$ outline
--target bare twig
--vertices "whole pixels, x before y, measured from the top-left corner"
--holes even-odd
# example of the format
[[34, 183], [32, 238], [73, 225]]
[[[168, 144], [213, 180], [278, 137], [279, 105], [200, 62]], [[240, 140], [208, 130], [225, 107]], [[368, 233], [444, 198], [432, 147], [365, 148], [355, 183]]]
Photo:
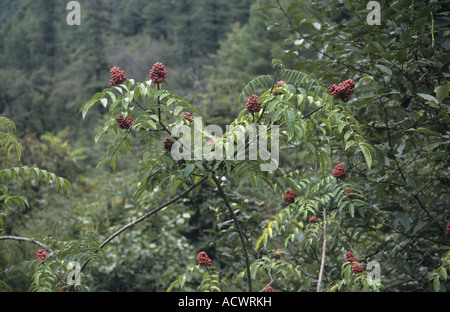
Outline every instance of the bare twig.
[[321, 264], [319, 274], [317, 289], [317, 293], [321, 291], [322, 281], [324, 273], [325, 260], [326, 254], [327, 234], [327, 211], [325, 206], [323, 206], [323, 236], [322, 255]]
[[240, 227], [235, 214], [229, 202], [223, 189], [220, 184], [220, 181], [213, 174], [212, 178], [218, 189], [218, 191], [220, 195], [224, 201], [234, 221], [237, 232], [238, 231], [241, 241], [244, 252], [245, 259], [247, 270], [247, 276], [249, 292], [252, 292], [252, 287], [250, 271], [250, 266], [247, 248], [245, 238]]
[[49, 252], [52, 253], [53, 251], [49, 246], [43, 243], [29, 238], [12, 236], [0, 236], [0, 240], [13, 240], [27, 242], [32, 243], [39, 246], [44, 249], [45, 249]]

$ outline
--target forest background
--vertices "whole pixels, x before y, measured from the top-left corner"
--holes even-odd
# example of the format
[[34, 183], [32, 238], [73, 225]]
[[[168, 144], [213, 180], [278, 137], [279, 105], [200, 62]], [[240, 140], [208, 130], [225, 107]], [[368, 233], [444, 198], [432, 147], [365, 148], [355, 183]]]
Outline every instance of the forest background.
[[[19, 178], [7, 183], [9, 193], [25, 195], [29, 205], [2, 205], [3, 235], [27, 237], [46, 242], [77, 240], [90, 232], [100, 241], [150, 207], [168, 200], [173, 194], [157, 187], [136, 204], [133, 199], [138, 181], [139, 153], [123, 154], [114, 171], [108, 166], [96, 167], [113, 138], [93, 143], [107, 118], [107, 110], [99, 104], [83, 119], [79, 113], [81, 106], [95, 94], [109, 87], [109, 70], [118, 65], [128, 77], [140, 81], [148, 80], [149, 69], [156, 62], [164, 63], [169, 74], [169, 87], [202, 113], [203, 121], [208, 124], [229, 125], [243, 108], [237, 99], [247, 83], [258, 75], [274, 74], [272, 59], [282, 59], [286, 67], [302, 71], [328, 87], [350, 78], [357, 82], [352, 111], [366, 136], [375, 147], [371, 168], [367, 171], [348, 159], [348, 167], [375, 216], [381, 219], [378, 225], [369, 224], [370, 214], [358, 213], [353, 222], [364, 230], [358, 231], [347, 224], [340, 227], [342, 244], [334, 251], [355, 250], [366, 260], [375, 259], [382, 264], [384, 289], [388, 291], [447, 290], [448, 245], [449, 159], [448, 75], [449, 71], [449, 12], [444, 1], [382, 1], [382, 25], [367, 25], [366, 17], [369, 12], [364, 1], [178, 0], [99, 0], [81, 1], [81, 25], [67, 25], [67, 1], [37, 0], [0, 0], [0, 114], [16, 123], [15, 135], [23, 148], [20, 160], [2, 150], [1, 169], [26, 165], [46, 169], [71, 182], [70, 190], [55, 191], [53, 186]], [[205, 250], [231, 281], [242, 268], [237, 233], [229, 225], [231, 221], [221, 215], [220, 200], [212, 186], [204, 185], [201, 191], [159, 214], [119, 238], [108, 246], [103, 257], [91, 269], [92, 280], [87, 285], [91, 291], [164, 291], [188, 267], [193, 265], [199, 251]], [[238, 207], [245, 232], [256, 242], [268, 222], [284, 205], [281, 194], [268, 191], [261, 193], [249, 184], [241, 185], [232, 179], [226, 183], [231, 200]], [[21, 242], [0, 240], [0, 271], [0, 291], [29, 291], [32, 272], [10, 267], [35, 258], [36, 246]], [[280, 155], [283, 170], [302, 171], [310, 165], [297, 150]], [[301, 283], [279, 282], [274, 284], [279, 291], [315, 290], [315, 279], [304, 278]], [[308, 258], [303, 273], [309, 278], [317, 273], [320, 263], [319, 256]], [[327, 286], [339, 277], [338, 263], [332, 262], [325, 278]], [[195, 283], [187, 283], [184, 290], [196, 290]], [[301, 230], [297, 240], [305, 240]], [[318, 246], [312, 253], [321, 253]], [[237, 285], [230, 290], [242, 290]]]

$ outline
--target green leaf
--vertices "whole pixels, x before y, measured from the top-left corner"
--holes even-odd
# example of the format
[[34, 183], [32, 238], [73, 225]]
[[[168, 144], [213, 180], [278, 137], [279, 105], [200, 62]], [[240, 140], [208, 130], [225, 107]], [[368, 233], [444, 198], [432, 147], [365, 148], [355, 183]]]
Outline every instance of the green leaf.
[[435, 91], [436, 95], [438, 101], [442, 103], [443, 100], [448, 97], [449, 92], [450, 88], [450, 83], [447, 83], [447, 84], [437, 87], [436, 87], [434, 91]]
[[272, 124], [278, 119], [279, 115], [281, 115], [284, 111], [284, 109], [279, 109], [275, 111], [271, 118], [271, 122]]
[[438, 276], [434, 278], [433, 285], [434, 291], [437, 292], [440, 290], [440, 283], [439, 276]]
[[355, 144], [357, 143], [353, 140], [351, 140], [347, 142], [345, 147], [345, 151], [346, 150]]
[[92, 107], [92, 106], [96, 104], [97, 100], [91, 100], [87, 102], [82, 106], [81, 113], [82, 111], [82, 117], [84, 120], [88, 112]]
[[365, 145], [361, 143], [357, 145], [360, 147], [360, 148], [363, 154], [367, 165], [369, 169], [371, 168], [372, 160], [372, 156], [370, 151], [368, 147]]
[[440, 103], [439, 102], [438, 99], [437, 99], [433, 96], [428, 94], [418, 93], [416, 94], [418, 95], [422, 98], [428, 101], [428, 102], [432, 102], [436, 104]]
[[392, 76], [392, 72], [389, 68], [385, 66], [380, 64], [376, 64], [375, 66], [381, 70], [381, 71], [390, 76]]
[[295, 128], [295, 115], [291, 110], [287, 109], [286, 111], [285, 109], [285, 116], [289, 129], [289, 130], [293, 132]]

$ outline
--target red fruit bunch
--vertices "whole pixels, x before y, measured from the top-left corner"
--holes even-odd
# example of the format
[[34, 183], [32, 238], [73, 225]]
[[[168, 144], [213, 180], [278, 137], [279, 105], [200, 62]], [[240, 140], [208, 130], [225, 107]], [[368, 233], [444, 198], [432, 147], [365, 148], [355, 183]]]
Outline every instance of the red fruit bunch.
[[274, 95], [278, 95], [279, 94], [277, 90], [277, 89], [282, 88], [283, 85], [286, 85], [286, 82], [282, 81], [278, 81], [276, 87], [274, 89]]
[[346, 190], [347, 194], [351, 194], [354, 193], [359, 194], [359, 192], [355, 190], [351, 189], [347, 189], [349, 190]]
[[310, 223], [317, 222], [318, 222], [318, 220], [316, 216], [312, 216], [309, 220]]
[[261, 103], [258, 102], [258, 98], [260, 98], [256, 95], [252, 95], [248, 100], [245, 106], [246, 106], [247, 111], [250, 113], [254, 113], [259, 112], [259, 111], [261, 107]]
[[168, 75], [167, 71], [165, 67], [161, 62], [156, 62], [158, 63], [155, 63], [150, 71], [149, 75], [152, 80], [153, 83], [158, 84], [164, 83]]
[[45, 251], [41, 249], [42, 250], [38, 250], [36, 253], [36, 259], [39, 260], [44, 260], [45, 258], [48, 254], [49, 253]]
[[166, 138], [163, 144], [163, 146], [164, 150], [169, 151], [171, 151], [173, 146], [174, 142], [172, 139], [168, 138]]
[[293, 203], [296, 196], [295, 192], [292, 190], [289, 191], [289, 192], [284, 195], [284, 201], [288, 203]]
[[355, 257], [354, 257], [352, 252], [350, 251], [349, 250], [346, 254], [345, 258], [345, 262], [356, 262], [359, 260]]
[[351, 270], [353, 274], [362, 273], [364, 271], [363, 267], [359, 264], [355, 264], [353, 265]]
[[111, 68], [110, 73], [110, 82], [111, 86], [117, 86], [121, 84], [127, 80], [127, 78], [124, 73], [124, 71], [121, 71], [119, 67], [115, 66]]
[[183, 116], [185, 116], [185, 120], [190, 121], [188, 122], [193, 122], [193, 120], [191, 114], [188, 112], [184, 112], [180, 114]]
[[116, 121], [117, 119], [118, 124], [121, 129], [129, 129], [134, 123], [133, 117], [132, 116], [128, 116], [124, 119], [122, 115], [121, 114], [117, 117]]
[[279, 252], [282, 252], [282, 249], [276, 249], [274, 255], [273, 253], [273, 258], [276, 259], [280, 259], [281, 257], [281, 253]]
[[334, 84], [328, 90], [330, 94], [334, 96], [335, 100], [337, 98], [343, 101], [343, 102], [347, 102], [349, 101], [351, 96], [354, 92], [355, 83], [352, 79], [348, 79], [338, 85]]
[[336, 178], [343, 180], [346, 178], [346, 172], [344, 166], [342, 164], [337, 164], [335, 167], [334, 171], [333, 169], [333, 176]]
[[211, 265], [212, 261], [211, 260], [206, 253], [206, 252], [203, 251], [199, 253], [197, 257], [197, 261], [198, 265], [212, 266]]
[[450, 221], [447, 225], [447, 230], [450, 234]]
[[270, 286], [268, 286], [264, 288], [264, 292], [274, 292], [274, 289]]

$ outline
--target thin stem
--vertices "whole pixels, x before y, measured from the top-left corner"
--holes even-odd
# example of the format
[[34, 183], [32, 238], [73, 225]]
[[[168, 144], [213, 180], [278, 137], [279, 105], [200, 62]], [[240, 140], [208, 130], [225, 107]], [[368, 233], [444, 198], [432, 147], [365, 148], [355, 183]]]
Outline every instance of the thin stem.
[[[114, 239], [122, 233], [155, 214], [161, 210], [174, 203], [186, 195], [190, 192], [195, 188], [203, 183], [207, 180], [208, 176], [203, 176], [202, 178], [192, 185], [182, 193], [163, 204], [149, 212], [137, 219], [124, 226], [120, 229], [107, 238], [104, 242], [100, 244], [98, 248], [100, 249], [104, 247], [108, 244]], [[83, 264], [80, 270], [81, 273], [88, 264], [89, 260]], [[72, 284], [71, 289], [74, 288]], [[98, 250], [94, 252], [98, 253]]]
[[199, 185], [203, 183], [207, 178], [207, 176], [205, 176], [192, 185], [190, 187], [180, 194], [167, 202], [147, 213], [135, 220], [126, 225], [113, 234], [108, 238], [100, 245], [99, 244], [99, 248], [102, 248], [110, 242], [116, 237], [128, 229], [143, 221], [154, 214], [155, 214], [161, 210], [174, 203], [183, 197]]
[[39, 246], [44, 249], [45, 249], [49, 252], [52, 253], [53, 251], [49, 246], [43, 243], [29, 238], [12, 236], [0, 236], [0, 240], [13, 240], [27, 242], [32, 243]]
[[234, 221], [235, 227], [239, 234], [244, 252], [245, 259], [247, 270], [247, 274], [248, 286], [249, 292], [252, 292], [252, 286], [250, 272], [250, 266], [247, 248], [246, 246], [245, 239], [239, 224], [237, 220], [237, 218], [229, 202], [223, 189], [220, 184], [220, 182], [214, 174], [212, 178], [218, 189], [218, 191], [220, 195], [224, 201]]
[[[162, 126], [163, 130], [169, 134], [170, 136], [172, 135], [171, 133], [162, 122], [161, 119], [161, 111], [160, 106], [161, 104], [160, 97], [158, 97], [158, 121], [161, 126]], [[157, 87], [158, 92], [161, 88], [161, 84], [158, 84]]]
[[317, 292], [320, 292], [321, 288], [324, 271], [326, 253], [327, 235], [327, 213], [325, 205], [323, 208], [323, 236], [322, 255], [321, 264], [319, 274], [317, 289]]

